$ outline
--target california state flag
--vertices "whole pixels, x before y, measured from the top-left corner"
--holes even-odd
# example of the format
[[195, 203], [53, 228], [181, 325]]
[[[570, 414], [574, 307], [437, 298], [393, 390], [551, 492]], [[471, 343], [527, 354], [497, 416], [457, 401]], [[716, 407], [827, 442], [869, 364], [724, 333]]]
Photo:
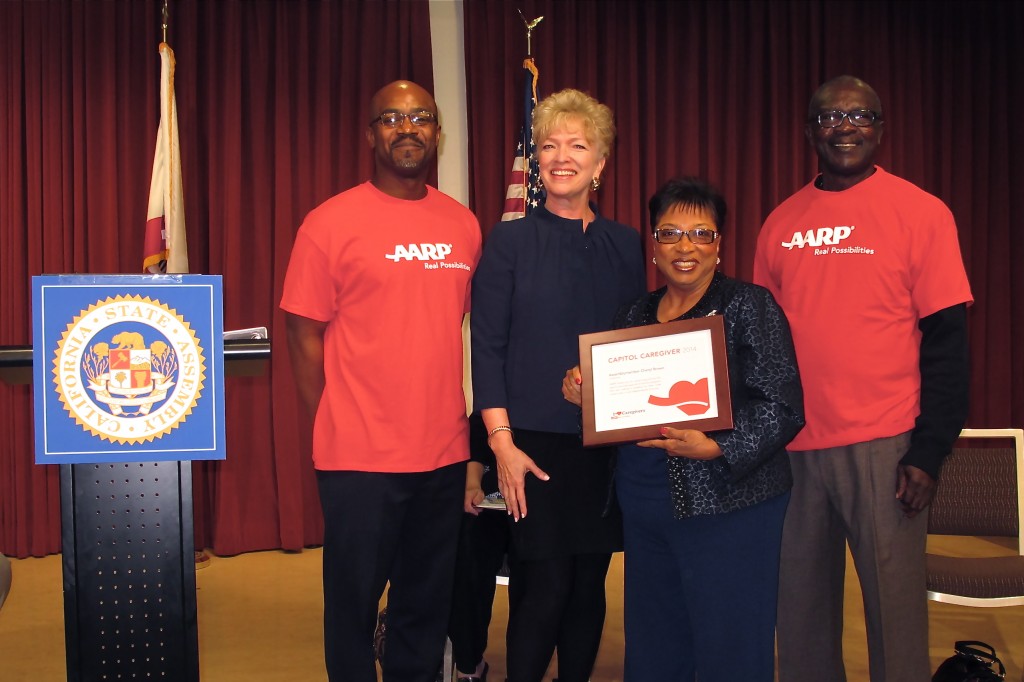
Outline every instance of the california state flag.
[[174, 74], [175, 64], [174, 53], [166, 42], [159, 45], [161, 60], [160, 119], [154, 159], [144, 244], [143, 272], [159, 273], [188, 273], [188, 263], [177, 118], [174, 91]]

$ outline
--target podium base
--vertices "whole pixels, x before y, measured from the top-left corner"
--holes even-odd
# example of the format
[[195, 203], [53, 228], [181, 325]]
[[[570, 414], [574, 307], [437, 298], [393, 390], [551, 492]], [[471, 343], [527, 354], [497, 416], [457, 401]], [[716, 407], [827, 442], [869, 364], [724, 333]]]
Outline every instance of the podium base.
[[77, 464], [60, 464], [65, 634], [68, 682], [90, 682], [94, 680], [162, 679], [177, 682], [199, 682], [198, 638], [192, 504], [191, 461]]

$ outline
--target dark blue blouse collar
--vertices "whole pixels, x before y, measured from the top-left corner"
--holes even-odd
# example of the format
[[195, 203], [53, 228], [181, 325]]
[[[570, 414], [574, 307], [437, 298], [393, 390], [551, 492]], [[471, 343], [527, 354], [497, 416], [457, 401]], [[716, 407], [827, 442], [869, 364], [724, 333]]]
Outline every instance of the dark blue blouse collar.
[[[576, 230], [582, 230], [582, 219], [570, 219], [559, 216], [549, 211], [543, 203], [530, 214], [543, 221], [553, 225]], [[589, 206], [595, 217], [594, 221], [590, 224], [593, 226], [604, 221], [603, 217], [600, 213], [596, 204], [589, 202]]]

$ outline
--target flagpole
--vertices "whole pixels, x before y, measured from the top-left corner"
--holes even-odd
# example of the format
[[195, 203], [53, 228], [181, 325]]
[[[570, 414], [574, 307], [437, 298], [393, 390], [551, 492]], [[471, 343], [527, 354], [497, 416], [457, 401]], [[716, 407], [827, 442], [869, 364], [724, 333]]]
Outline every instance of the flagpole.
[[544, 18], [544, 16], [540, 16], [532, 20], [527, 20], [521, 9], [516, 8], [521, 17], [525, 26], [527, 42], [527, 58], [532, 57], [532, 50], [531, 41], [532, 31]]
[[169, 0], [163, 0], [162, 9], [162, 21], [161, 25], [162, 31], [162, 42], [167, 43], [167, 35], [169, 20]]

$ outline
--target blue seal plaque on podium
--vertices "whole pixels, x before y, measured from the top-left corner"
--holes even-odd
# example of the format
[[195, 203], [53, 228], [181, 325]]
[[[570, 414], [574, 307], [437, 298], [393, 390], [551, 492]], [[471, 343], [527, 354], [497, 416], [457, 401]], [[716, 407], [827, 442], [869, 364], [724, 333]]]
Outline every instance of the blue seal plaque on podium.
[[221, 277], [207, 275], [62, 275], [33, 277], [34, 342], [33, 359], [37, 463], [204, 460], [225, 458], [223, 375], [223, 326]]

